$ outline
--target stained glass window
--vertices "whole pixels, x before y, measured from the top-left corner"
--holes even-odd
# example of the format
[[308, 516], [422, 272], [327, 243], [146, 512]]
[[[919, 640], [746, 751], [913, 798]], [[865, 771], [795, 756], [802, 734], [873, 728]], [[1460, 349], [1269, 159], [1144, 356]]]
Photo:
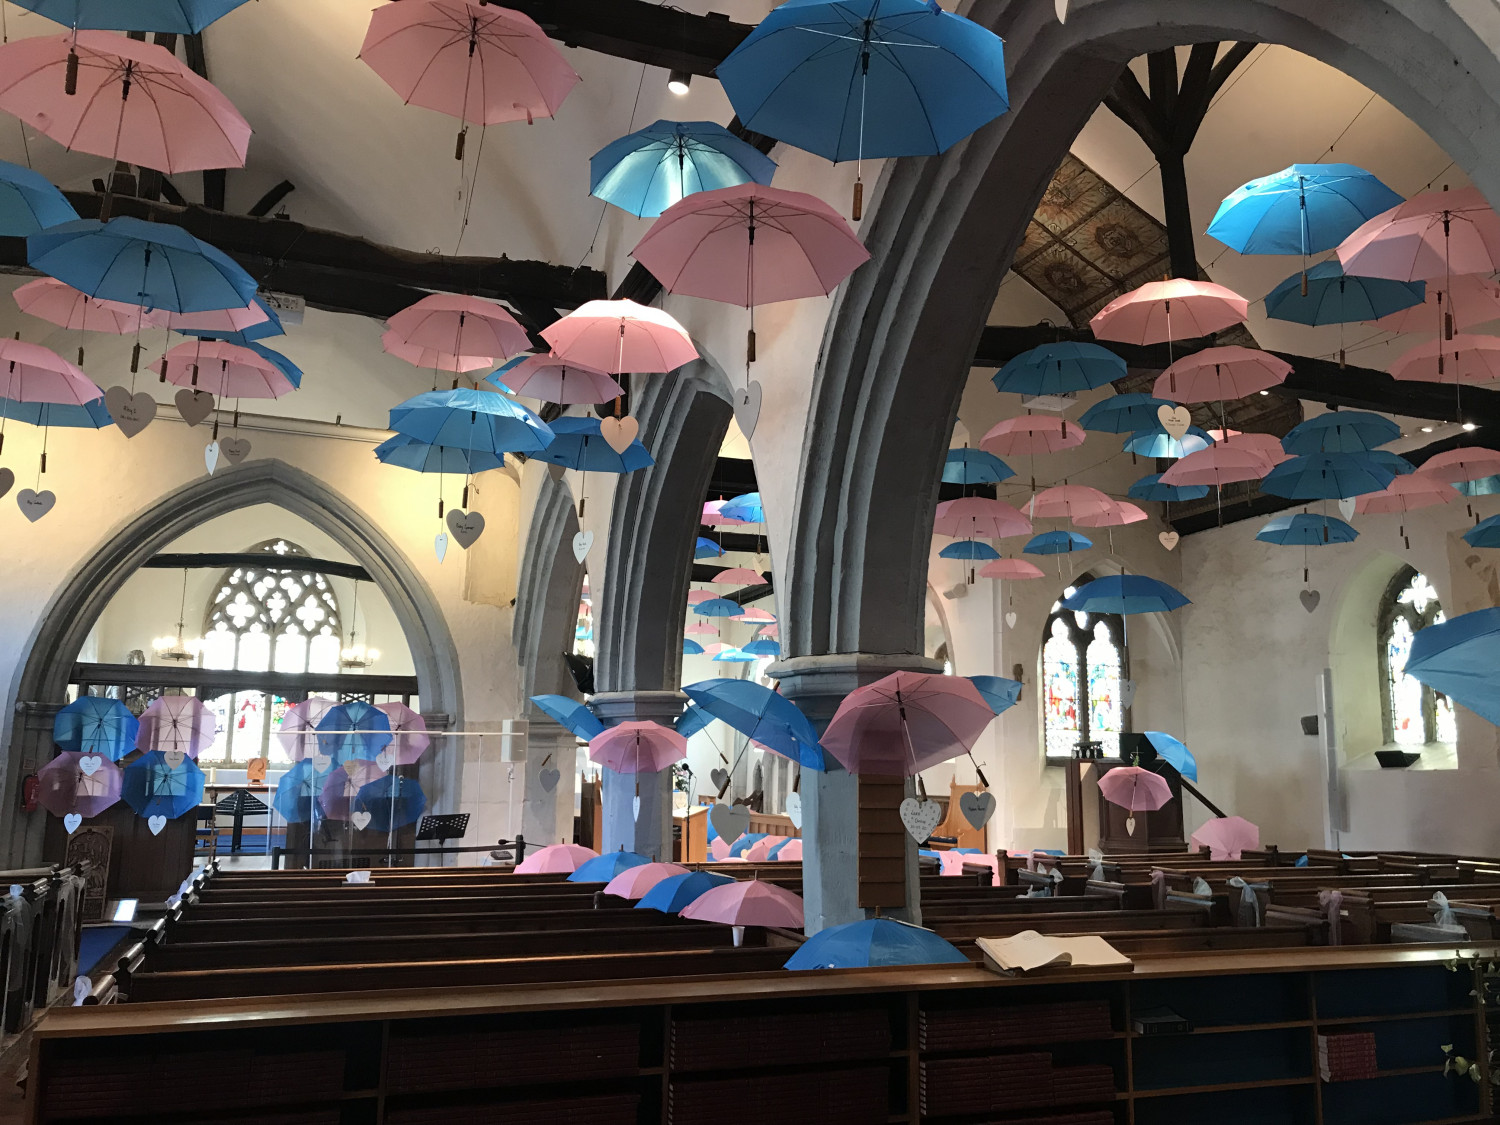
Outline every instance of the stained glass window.
[[1079, 702], [1077, 649], [1064, 621], [1059, 618], [1053, 620], [1051, 635], [1043, 648], [1045, 732], [1046, 754], [1050, 757], [1071, 757], [1079, 740]]
[[1407, 566], [1390, 582], [1381, 608], [1379, 646], [1385, 742], [1416, 746], [1436, 741], [1448, 743], [1456, 742], [1456, 727], [1451, 702], [1404, 672], [1415, 634], [1427, 626], [1445, 620], [1436, 591], [1425, 576]]
[[1119, 736], [1122, 729], [1122, 682], [1120, 652], [1104, 621], [1099, 621], [1092, 630], [1093, 639], [1087, 647], [1089, 740], [1101, 742], [1104, 755], [1114, 757], [1119, 755]]
[[[1127, 673], [1123, 620], [1117, 616], [1065, 611], [1056, 603], [1048, 622], [1042, 654], [1042, 670], [1045, 752], [1049, 760], [1075, 756], [1080, 740], [1099, 742], [1104, 755], [1119, 756], [1119, 734], [1129, 728], [1122, 692]], [[1090, 580], [1086, 575], [1078, 584]]]

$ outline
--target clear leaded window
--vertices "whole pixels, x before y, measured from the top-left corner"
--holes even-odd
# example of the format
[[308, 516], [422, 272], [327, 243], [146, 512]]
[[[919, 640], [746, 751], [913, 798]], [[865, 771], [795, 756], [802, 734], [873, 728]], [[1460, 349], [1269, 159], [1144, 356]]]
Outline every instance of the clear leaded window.
[[[1128, 666], [1122, 618], [1113, 614], [1089, 614], [1063, 609], [1060, 602], [1054, 604], [1045, 629], [1042, 653], [1042, 683], [1046, 757], [1053, 760], [1074, 757], [1081, 741], [1099, 742], [1104, 756], [1118, 757], [1120, 734], [1128, 729], [1128, 711], [1123, 698]], [[1074, 586], [1064, 592], [1065, 599], [1073, 593]]]
[[1379, 656], [1385, 742], [1403, 745], [1420, 745], [1432, 742], [1456, 742], [1456, 727], [1451, 702], [1404, 672], [1415, 634], [1425, 627], [1446, 620], [1436, 592], [1427, 578], [1411, 567], [1404, 567], [1389, 584], [1380, 611]]

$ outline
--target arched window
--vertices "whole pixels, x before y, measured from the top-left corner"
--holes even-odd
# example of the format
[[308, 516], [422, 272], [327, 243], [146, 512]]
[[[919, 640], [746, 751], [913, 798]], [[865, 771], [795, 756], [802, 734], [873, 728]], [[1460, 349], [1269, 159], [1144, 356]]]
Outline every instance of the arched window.
[[1435, 590], [1426, 577], [1407, 565], [1391, 580], [1381, 606], [1379, 618], [1379, 658], [1385, 742], [1406, 745], [1420, 745], [1431, 742], [1456, 743], [1456, 725], [1450, 701], [1404, 672], [1415, 633], [1426, 627], [1446, 620]]
[[[1046, 758], [1056, 760], [1074, 757], [1081, 741], [1098, 742], [1105, 757], [1118, 757], [1121, 733], [1129, 729], [1129, 711], [1124, 699], [1124, 686], [1129, 674], [1123, 620], [1118, 615], [1084, 613], [1063, 609], [1060, 601], [1054, 604], [1045, 629], [1042, 653], [1042, 679]], [[1063, 596], [1071, 597], [1076, 587], [1068, 587]], [[1086, 575], [1078, 584], [1091, 580]]]

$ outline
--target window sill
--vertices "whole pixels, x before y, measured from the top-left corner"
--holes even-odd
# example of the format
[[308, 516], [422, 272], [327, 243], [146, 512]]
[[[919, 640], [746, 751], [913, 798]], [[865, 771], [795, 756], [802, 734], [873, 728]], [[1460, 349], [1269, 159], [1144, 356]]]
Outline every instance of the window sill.
[[1420, 758], [1404, 769], [1412, 771], [1456, 770], [1458, 765], [1456, 744], [1450, 743], [1434, 742], [1425, 744], [1402, 744], [1392, 743], [1350, 754], [1341, 766], [1343, 770], [1377, 771], [1382, 769], [1375, 755], [1375, 750], [1398, 750], [1419, 754]]

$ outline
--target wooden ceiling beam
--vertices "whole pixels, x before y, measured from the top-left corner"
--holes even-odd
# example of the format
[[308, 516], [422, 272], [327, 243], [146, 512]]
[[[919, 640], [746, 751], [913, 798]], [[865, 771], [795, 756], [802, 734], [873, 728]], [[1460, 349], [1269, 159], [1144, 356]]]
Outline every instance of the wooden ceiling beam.
[[670, 70], [679, 70], [711, 78], [718, 64], [753, 30], [753, 26], [730, 21], [727, 17], [715, 13], [699, 16], [670, 6], [639, 0], [507, 0], [507, 6], [531, 16], [549, 36], [566, 44]]

